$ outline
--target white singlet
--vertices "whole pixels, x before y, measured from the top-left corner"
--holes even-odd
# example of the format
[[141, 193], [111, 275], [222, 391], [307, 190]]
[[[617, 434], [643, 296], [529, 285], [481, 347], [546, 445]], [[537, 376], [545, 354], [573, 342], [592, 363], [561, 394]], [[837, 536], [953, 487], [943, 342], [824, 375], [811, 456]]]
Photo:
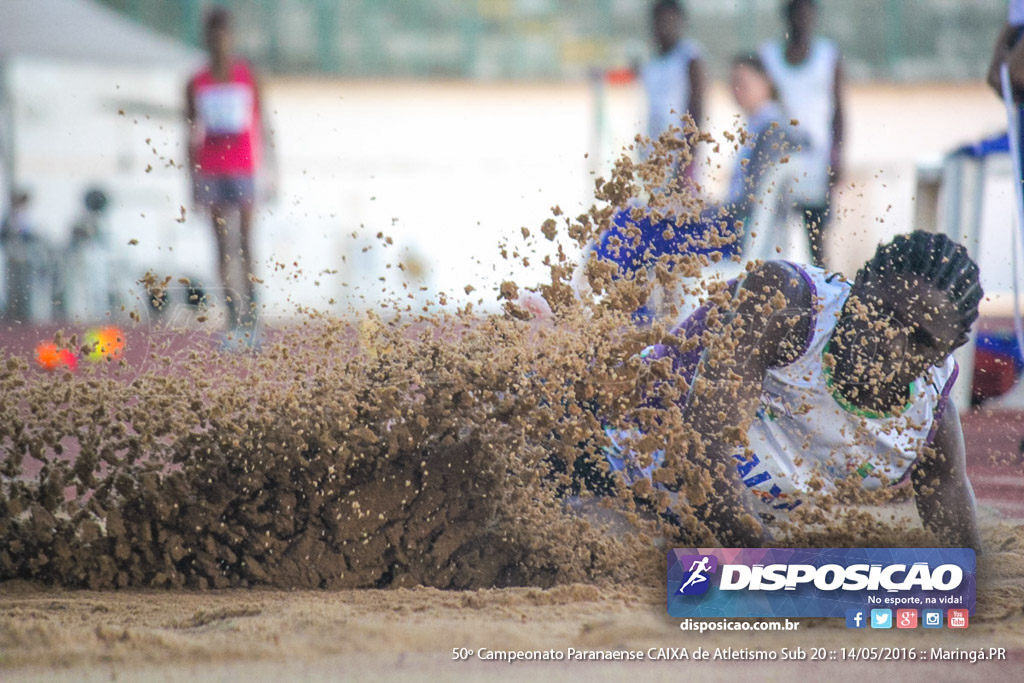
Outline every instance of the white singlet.
[[1012, 26], [1024, 26], [1024, 0], [1009, 0], [1008, 7], [1008, 23]]
[[682, 127], [681, 119], [686, 113], [689, 107], [690, 83], [689, 69], [693, 60], [701, 58], [703, 52], [695, 42], [681, 39], [668, 53], [654, 57], [643, 67], [642, 76], [648, 103], [648, 134], [654, 140], [671, 125]]
[[751, 459], [735, 455], [743, 482], [773, 508], [785, 511], [802, 503], [802, 493], [817, 489], [825, 493], [835, 488], [834, 482], [852, 476], [860, 478], [864, 487], [870, 490], [902, 481], [931, 437], [958, 372], [952, 355], [940, 366], [934, 366], [909, 386], [909, 403], [896, 415], [877, 415], [853, 407], [832, 389], [831, 372], [822, 362], [851, 285], [819, 268], [794, 265], [811, 288], [816, 313], [808, 345], [802, 355], [791, 365], [769, 370], [763, 383], [760, 409], [748, 432]]
[[200, 121], [202, 121], [207, 133], [214, 135], [237, 135], [249, 129], [252, 124], [253, 100], [254, 96], [252, 88], [244, 83], [227, 82], [205, 85], [197, 90], [195, 99]]
[[778, 90], [780, 99], [788, 114], [799, 122], [798, 127], [810, 141], [805, 150], [798, 158], [805, 175], [794, 187], [794, 199], [798, 204], [817, 207], [826, 205], [829, 179], [828, 173], [833, 139], [833, 123], [835, 112], [835, 75], [839, 54], [838, 46], [829, 39], [817, 37], [812, 40], [808, 57], [799, 64], [790, 64], [785, 58], [785, 42], [768, 42], [760, 48], [761, 59]]

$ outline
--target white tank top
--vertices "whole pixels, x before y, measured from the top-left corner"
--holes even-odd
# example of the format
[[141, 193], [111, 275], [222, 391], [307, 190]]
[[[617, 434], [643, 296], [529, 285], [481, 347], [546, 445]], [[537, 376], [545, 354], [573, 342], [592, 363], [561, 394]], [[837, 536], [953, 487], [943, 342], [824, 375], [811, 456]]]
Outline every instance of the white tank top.
[[[908, 404], [896, 416], [873, 415], [850, 405], [831, 387], [831, 377], [822, 360], [850, 289], [849, 283], [816, 267], [792, 265], [810, 287], [816, 311], [805, 351], [793, 364], [767, 371], [756, 416], [747, 433], [751, 456], [740, 450], [733, 457], [742, 480], [756, 495], [762, 516], [785, 518], [789, 512], [804, 503], [810, 491], [826, 493], [836, 490], [836, 481], [853, 477], [869, 490], [903, 482], [924, 446], [931, 441], [957, 375], [957, 365], [950, 355], [941, 366], [933, 366], [910, 386]], [[665, 454], [663, 450], [655, 451], [648, 462], [642, 462], [632, 449], [632, 441], [644, 435], [637, 429], [604, 428], [612, 444], [603, 450], [611, 471], [618, 472], [629, 486], [644, 478], [652, 481], [654, 471], [663, 465]], [[640, 353], [641, 358], [664, 357], [653, 346]], [[666, 491], [664, 484], [654, 483], [655, 487]]]
[[1024, 0], [1009, 0], [1008, 15], [1008, 23], [1012, 26], [1024, 26]]
[[799, 64], [790, 64], [785, 58], [785, 42], [770, 42], [763, 45], [759, 53], [778, 90], [781, 102], [789, 115], [799, 121], [799, 128], [811, 142], [798, 160], [806, 174], [794, 187], [794, 200], [798, 203], [815, 206], [825, 203], [829, 183], [828, 172], [833, 136], [835, 72], [839, 56], [838, 47], [832, 40], [816, 36], [812, 41], [808, 57]]
[[831, 374], [822, 361], [851, 285], [819, 268], [795, 266], [811, 288], [817, 310], [807, 350], [792, 364], [768, 371], [763, 386], [760, 409], [748, 433], [749, 447], [754, 457], [735, 456], [742, 479], [766, 505], [783, 512], [802, 504], [805, 492], [816, 489], [827, 492], [835, 489], [834, 481], [856, 476], [868, 490], [899, 482], [907, 475], [922, 448], [931, 440], [938, 416], [958, 373], [952, 355], [940, 367], [934, 366], [910, 385], [910, 399], [902, 411], [892, 416], [873, 415], [849, 405], [831, 386]]
[[681, 39], [669, 53], [656, 56], [643, 67], [642, 76], [648, 103], [648, 135], [654, 140], [671, 125], [682, 127], [681, 119], [688, 110], [689, 105], [690, 83], [689, 71], [691, 62], [701, 57], [701, 48], [694, 42]]

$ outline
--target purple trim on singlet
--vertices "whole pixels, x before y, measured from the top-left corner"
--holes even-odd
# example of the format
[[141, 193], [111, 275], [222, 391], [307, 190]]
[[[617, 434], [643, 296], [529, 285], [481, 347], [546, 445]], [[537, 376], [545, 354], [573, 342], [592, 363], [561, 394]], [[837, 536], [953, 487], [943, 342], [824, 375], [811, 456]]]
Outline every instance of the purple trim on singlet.
[[811, 316], [809, 323], [804, 349], [801, 353], [801, 356], [810, 346], [816, 330], [817, 318], [817, 290], [813, 280], [810, 275], [798, 264], [788, 261], [783, 261], [798, 271], [804, 281], [810, 289], [811, 299], [811, 306], [810, 310]]
[[[645, 357], [651, 359], [658, 359], [671, 356], [673, 360], [673, 373], [685, 379], [689, 383], [693, 381], [701, 357], [705, 349], [703, 345], [698, 345], [689, 351], [681, 352], [678, 348], [660, 344], [651, 346]], [[684, 342], [690, 339], [701, 336], [707, 328], [707, 317], [713, 305], [711, 301], [707, 301], [677, 326], [670, 331], [673, 336], [680, 337]], [[738, 277], [726, 281], [726, 286], [730, 289], [734, 289], [740, 280]]]
[[939, 400], [933, 415], [933, 422], [926, 440], [926, 445], [930, 446], [934, 439], [938, 430], [940, 421], [946, 408], [954, 384], [959, 374], [959, 365], [954, 361], [954, 368], [949, 378], [940, 393]]
[[[661, 344], [655, 344], [645, 350], [644, 356], [645, 360], [656, 360], [671, 357], [673, 372], [690, 384], [693, 380], [701, 357], [705, 349], [704, 345], [698, 345], [689, 351], [683, 352], [672, 346]], [[685, 341], [701, 336], [707, 328], [707, 318], [713, 304], [708, 300], [669, 333]], [[782, 261], [797, 271], [810, 290], [811, 304], [811, 316], [803, 353], [809, 348], [815, 332], [817, 320], [817, 289], [811, 276], [798, 264], [788, 261]], [[737, 277], [727, 281], [726, 286], [733, 290], [741, 280]]]

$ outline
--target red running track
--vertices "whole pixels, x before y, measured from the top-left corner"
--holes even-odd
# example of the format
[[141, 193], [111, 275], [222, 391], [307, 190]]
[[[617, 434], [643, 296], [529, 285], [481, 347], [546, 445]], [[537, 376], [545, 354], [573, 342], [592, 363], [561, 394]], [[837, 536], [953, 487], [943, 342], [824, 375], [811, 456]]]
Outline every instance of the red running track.
[[[967, 450], [968, 474], [980, 504], [995, 508], [1005, 515], [1015, 519], [1024, 519], [1024, 456], [1020, 450], [1024, 438], [1024, 411], [993, 411], [982, 408], [963, 412], [961, 416]], [[131, 366], [138, 367], [147, 363], [151, 344], [164, 356], [185, 358], [191, 349], [216, 355], [222, 341], [211, 333], [196, 331], [184, 333], [165, 329], [138, 327], [125, 329], [125, 360]], [[0, 356], [19, 356], [33, 363], [35, 346], [43, 341], [52, 341], [57, 329], [63, 329], [66, 335], [77, 334], [81, 340], [86, 330], [85, 326], [67, 325], [28, 326], [8, 323], [0, 327]], [[274, 330], [264, 332], [264, 338], [274, 336]]]
[[981, 408], [962, 413], [961, 418], [967, 450], [967, 467], [969, 476], [979, 503], [994, 507], [1007, 516], [1016, 519], [1024, 519], [1024, 455], [1021, 451], [1021, 446], [1024, 441], [1024, 411], [998, 411]]

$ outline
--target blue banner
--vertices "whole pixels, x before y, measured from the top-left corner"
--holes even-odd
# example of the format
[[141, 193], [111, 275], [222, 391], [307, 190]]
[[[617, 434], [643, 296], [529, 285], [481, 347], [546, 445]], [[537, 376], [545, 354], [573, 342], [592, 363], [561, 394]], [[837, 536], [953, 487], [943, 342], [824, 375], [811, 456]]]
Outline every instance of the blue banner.
[[673, 549], [668, 552], [667, 585], [667, 607], [669, 616], [677, 617], [846, 617], [848, 610], [921, 609], [964, 610], [973, 615], [976, 597], [976, 559], [974, 550], [959, 548], [867, 548], [835, 549], [775, 548], [762, 549], [709, 548], [705, 549]]

